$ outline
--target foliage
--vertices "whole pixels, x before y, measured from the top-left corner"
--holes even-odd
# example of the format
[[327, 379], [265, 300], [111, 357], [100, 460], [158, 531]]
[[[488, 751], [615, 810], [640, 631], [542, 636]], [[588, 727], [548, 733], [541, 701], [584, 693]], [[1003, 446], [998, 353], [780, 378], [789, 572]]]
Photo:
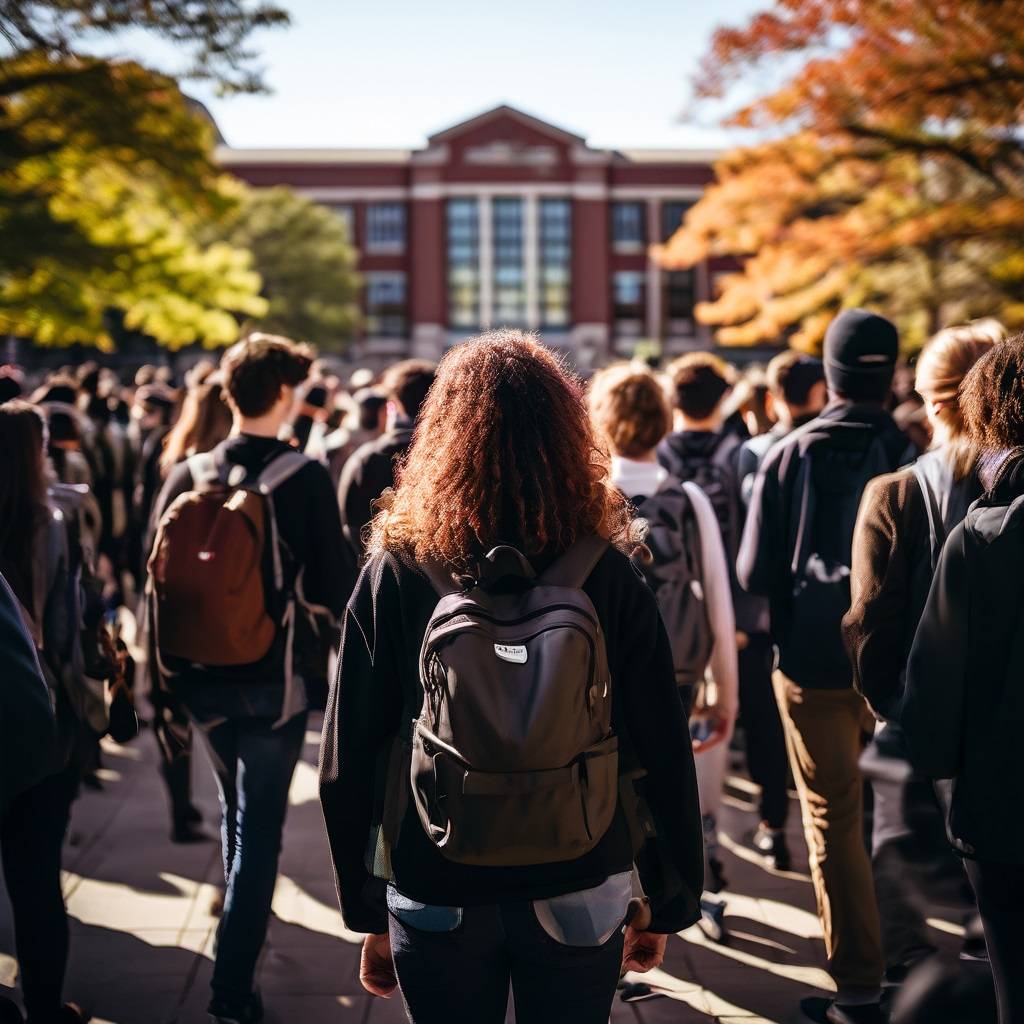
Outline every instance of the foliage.
[[109, 343], [106, 327], [109, 311], [123, 310], [126, 327], [144, 332], [172, 348], [200, 341], [210, 346], [228, 343], [238, 335], [235, 314], [259, 315], [265, 307], [247, 252], [224, 245], [202, 247], [195, 241], [198, 225], [228, 215], [238, 199], [212, 162], [211, 126], [190, 110], [174, 82], [131, 63], [113, 63], [75, 58], [57, 64], [41, 54], [27, 54], [0, 62], [0, 332], [32, 337], [41, 344]]
[[288, 25], [288, 13], [273, 4], [243, 0], [0, 0], [0, 35], [15, 54], [34, 51], [60, 61], [81, 53], [86, 39], [136, 29], [150, 32], [189, 52], [193, 60], [184, 72], [184, 77], [214, 80], [221, 92], [252, 92], [264, 90], [261, 70], [251, 67], [255, 55], [244, 47], [246, 40], [255, 29]]
[[270, 305], [260, 320], [261, 328], [315, 344], [324, 351], [339, 351], [352, 337], [360, 318], [356, 298], [360, 280], [355, 272], [356, 254], [348, 239], [344, 222], [328, 209], [282, 187], [248, 192], [240, 205], [210, 234], [233, 247], [250, 251], [263, 283], [263, 294]]
[[813, 350], [836, 309], [863, 303], [897, 316], [912, 346], [945, 321], [992, 313], [1015, 325], [1024, 324], [1024, 142], [1018, 130], [1024, 108], [1024, 26], [1019, 3], [1002, 0], [944, 0], [926, 5], [906, 0], [779, 0], [739, 29], [719, 29], [697, 79], [701, 97], [723, 97], [740, 75], [757, 76], [779, 67], [796, 69], [775, 88], [733, 114], [729, 123], [776, 134], [765, 142], [729, 153], [716, 166], [717, 179], [659, 255], [666, 266], [687, 266], [714, 255], [739, 258], [743, 269], [724, 278], [721, 296], [697, 309], [702, 320], [719, 326], [720, 341], [744, 345], [792, 335], [793, 344]]

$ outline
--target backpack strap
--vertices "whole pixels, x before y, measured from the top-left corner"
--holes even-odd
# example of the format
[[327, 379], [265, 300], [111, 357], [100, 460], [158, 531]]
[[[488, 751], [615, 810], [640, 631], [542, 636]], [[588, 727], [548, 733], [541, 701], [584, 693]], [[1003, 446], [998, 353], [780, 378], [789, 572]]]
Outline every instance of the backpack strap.
[[418, 564], [418, 568], [426, 577], [440, 598], [461, 592], [464, 588], [455, 578], [447, 567], [441, 561], [430, 560]]
[[210, 488], [221, 481], [221, 467], [217, 460], [215, 453], [211, 451], [192, 455], [186, 460], [193, 482], [193, 486], [197, 489]]
[[273, 459], [263, 470], [257, 478], [256, 486], [260, 493], [264, 495], [270, 494], [313, 460], [297, 451], [288, 451], [282, 453]]
[[579, 539], [550, 566], [539, 578], [538, 582], [543, 585], [573, 588], [579, 589], [587, 579], [609, 546], [609, 541], [592, 533]]
[[934, 571], [944, 538], [943, 517], [938, 502], [938, 498], [931, 484], [926, 468], [919, 460], [913, 467], [913, 472], [923, 496], [928, 521], [930, 554], [931, 564]]

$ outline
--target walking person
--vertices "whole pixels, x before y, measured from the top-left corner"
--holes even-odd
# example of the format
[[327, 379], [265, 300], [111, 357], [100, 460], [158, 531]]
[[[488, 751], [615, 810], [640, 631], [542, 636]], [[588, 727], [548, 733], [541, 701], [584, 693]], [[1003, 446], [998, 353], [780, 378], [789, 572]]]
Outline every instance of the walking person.
[[967, 432], [959, 401], [959, 388], [970, 368], [999, 340], [998, 325], [982, 322], [943, 330], [925, 346], [916, 366], [916, 390], [923, 398], [934, 436], [933, 447], [912, 466], [873, 480], [864, 491], [853, 543], [851, 569], [851, 607], [842, 624], [856, 685], [882, 722], [860, 762], [873, 791], [872, 863], [881, 919], [887, 982], [901, 984], [915, 965], [936, 951], [927, 923], [928, 907], [939, 899], [964, 917], [975, 909], [960, 894], [962, 875], [945, 842], [944, 815], [930, 780], [915, 769], [896, 717], [912, 643], [944, 540], [983, 491], [979, 478], [979, 448]]
[[1020, 738], [1024, 715], [1020, 697], [1022, 609], [1024, 605], [1024, 407], [1024, 334], [1000, 343], [977, 361], [963, 382], [960, 399], [970, 438], [984, 449], [981, 476], [986, 493], [950, 533], [943, 548], [912, 647], [899, 720], [906, 733], [913, 762], [928, 778], [953, 780], [948, 832], [964, 863], [977, 898], [995, 983], [1000, 1024], [1016, 1024], [1024, 1018], [1024, 855], [1024, 828], [1016, 811], [1024, 799], [1024, 774], [1021, 770]]
[[[504, 1018], [511, 985], [518, 1021], [534, 1024], [606, 1024], [621, 967], [642, 971], [661, 964], [668, 935], [696, 921], [703, 869], [700, 824], [690, 738], [677, 690], [671, 649], [653, 596], [621, 549], [633, 550], [628, 505], [608, 478], [608, 465], [592, 434], [580, 388], [545, 347], [520, 332], [498, 330], [452, 350], [441, 363], [394, 494], [374, 523], [369, 557], [346, 613], [338, 674], [325, 717], [321, 764], [321, 798], [347, 927], [370, 933], [364, 945], [362, 984], [378, 996], [399, 988], [414, 1024], [499, 1024]], [[634, 853], [629, 811], [634, 802], [616, 767], [618, 751], [635, 761], [664, 856], [637, 862], [647, 899], [622, 933], [631, 902]], [[671, 868], [672, 885], [652, 867], [657, 859]]]
[[307, 700], [296, 641], [297, 617], [312, 617], [326, 630], [344, 607], [344, 554], [336, 503], [326, 469], [277, 438], [293, 410], [295, 390], [309, 372], [312, 351], [283, 338], [255, 333], [228, 350], [221, 363], [225, 392], [235, 420], [232, 435], [208, 453], [198, 453], [173, 468], [157, 501], [155, 540], [149, 562], [152, 628], [162, 683], [187, 710], [214, 766], [223, 811], [222, 832], [226, 894], [218, 932], [209, 1011], [212, 1020], [230, 1024], [250, 1024], [263, 1018], [263, 1009], [253, 978], [271, 910], [290, 782], [306, 736]]
[[873, 730], [874, 721], [862, 697], [853, 689], [851, 668], [842, 641], [842, 620], [850, 605], [849, 575], [855, 522], [863, 490], [872, 478], [904, 465], [914, 454], [884, 407], [898, 356], [898, 335], [890, 321], [863, 310], [846, 310], [831, 323], [825, 337], [824, 360], [830, 402], [821, 415], [780, 442], [769, 453], [755, 483], [738, 562], [739, 581], [750, 591], [770, 598], [772, 635], [779, 654], [773, 680], [797, 787], [829, 968], [838, 988], [835, 1001], [803, 1001], [805, 1019], [834, 1024], [871, 1024], [882, 1019], [879, 1006], [883, 968], [880, 930], [869, 857], [864, 844], [862, 781], [858, 765], [865, 735]]

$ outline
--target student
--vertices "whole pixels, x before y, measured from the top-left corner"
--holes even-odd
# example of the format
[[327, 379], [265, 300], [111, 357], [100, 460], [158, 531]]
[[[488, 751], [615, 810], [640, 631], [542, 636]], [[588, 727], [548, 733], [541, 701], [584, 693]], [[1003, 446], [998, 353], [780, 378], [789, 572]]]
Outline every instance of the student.
[[[676, 687], [671, 649], [653, 596], [621, 549], [632, 549], [628, 505], [608, 479], [608, 465], [593, 437], [579, 387], [548, 349], [518, 331], [488, 333], [451, 351], [441, 363], [393, 498], [374, 523], [369, 558], [347, 609], [337, 679], [326, 714], [321, 760], [321, 797], [347, 927], [368, 933], [361, 977], [367, 990], [385, 996], [399, 983], [411, 1021], [501, 1024], [512, 986], [518, 1021], [534, 1024], [606, 1024], [621, 967], [643, 971], [661, 963], [668, 935], [696, 921], [703, 868], [699, 814], [690, 739]], [[433, 771], [422, 758], [424, 719], [438, 711], [434, 658], [455, 657], [442, 647], [419, 672], [420, 651], [441, 592], [462, 594], [442, 599], [474, 610], [489, 602], [497, 609], [532, 601], [593, 610], [566, 626], [567, 610], [550, 620], [550, 644], [526, 633], [519, 642], [495, 645], [481, 638], [478, 658], [460, 667], [467, 684], [445, 703], [453, 730], [479, 734], [483, 750], [511, 751], [540, 738], [559, 748], [593, 715], [593, 729], [611, 717], [605, 746], [586, 755], [586, 801], [604, 792], [601, 818], [591, 816], [584, 843], [581, 819], [568, 810], [549, 819], [542, 808], [574, 787], [575, 771], [563, 757], [543, 789], [532, 788], [537, 769], [509, 756], [506, 775], [467, 777], [438, 804], [451, 755], [438, 750]], [[645, 794], [679, 885], [667, 891], [641, 862], [640, 877], [651, 901], [625, 929], [635, 845], [607, 756], [616, 741], [646, 769]], [[542, 692], [557, 704], [584, 691], [575, 678], [606, 658], [611, 682], [588, 689], [588, 702], [544, 721], [546, 730], [511, 730], [517, 715], [491, 717], [486, 700], [473, 711], [458, 696], [468, 691], [523, 702]], [[486, 685], [516, 671], [546, 687]], [[566, 670], [567, 687], [546, 676], [543, 650]], [[412, 786], [403, 740], [415, 716], [421, 716], [410, 741], [417, 786]], [[467, 644], [505, 620], [497, 612], [472, 629]], [[375, 884], [363, 859], [370, 839], [375, 873], [391, 881]], [[582, 845], [556, 842], [564, 828], [576, 834]], [[475, 862], [462, 847], [477, 837], [480, 845]], [[580, 631], [591, 636], [592, 647], [568, 639]], [[431, 822], [451, 813], [447, 832]], [[520, 813], [498, 814], [521, 798]], [[493, 833], [507, 833], [503, 842], [485, 843]], [[478, 665], [484, 685], [471, 686]]]
[[345, 537], [357, 562], [364, 556], [363, 532], [374, 515], [374, 504], [385, 490], [395, 483], [395, 465], [407, 451], [413, 441], [413, 427], [419, 410], [434, 380], [434, 365], [424, 360], [411, 359], [396, 364], [389, 368], [380, 383], [380, 389], [388, 400], [387, 429], [379, 437], [364, 444], [351, 455], [342, 471], [338, 488], [338, 499]]
[[[785, 832], [789, 803], [783, 738], [771, 687], [772, 650], [768, 630], [768, 603], [741, 590], [734, 573], [745, 513], [737, 462], [743, 437], [724, 426], [724, 407], [730, 395], [735, 372], [712, 353], [697, 352], [680, 357], [668, 369], [675, 409], [675, 430], [658, 445], [658, 461], [679, 481], [695, 483], [707, 494], [716, 513], [730, 569], [738, 653], [740, 702], [750, 775], [761, 790], [759, 805], [761, 822], [749, 840], [771, 869], [789, 870], [790, 858]], [[716, 892], [726, 885], [718, 853], [717, 822], [724, 786], [727, 752], [725, 748], [710, 753], [698, 766], [701, 774], [705, 836], [712, 876], [707, 887]]]
[[[44, 755], [44, 763], [36, 763], [31, 785], [7, 799], [0, 815], [0, 849], [8, 895], [11, 902], [22, 993], [31, 1024], [73, 1024], [87, 1019], [75, 1005], [62, 1003], [62, 991], [68, 956], [69, 932], [61, 885], [62, 846], [79, 781], [79, 766], [74, 757], [89, 732], [81, 717], [87, 696], [82, 679], [71, 670], [78, 661], [75, 651], [77, 618], [67, 601], [78, 591], [71, 574], [73, 558], [64, 521], [48, 497], [45, 462], [46, 430], [42, 414], [29, 404], [17, 399], [0, 406], [0, 449], [4, 452], [5, 470], [0, 476], [0, 570], [28, 630], [49, 689], [49, 701], [56, 709], [56, 730], [42, 734], [35, 756]], [[5, 670], [4, 686], [9, 686], [10, 669]]]
[[755, 483], [738, 563], [739, 580], [750, 592], [770, 597], [772, 634], [779, 653], [774, 683], [800, 800], [812, 875], [830, 968], [838, 989], [835, 1001], [803, 1001], [803, 1012], [811, 1021], [864, 1024], [882, 1020], [879, 1005], [883, 968], [880, 929], [869, 860], [863, 841], [862, 783], [858, 765], [864, 733], [873, 729], [873, 720], [863, 699], [852, 686], [852, 672], [842, 643], [841, 620], [849, 608], [849, 570], [855, 521], [863, 490], [871, 478], [904, 465], [914, 453], [884, 408], [898, 356], [896, 327], [882, 317], [856, 308], [837, 315], [825, 334], [824, 359], [830, 402], [820, 416], [788, 436], [770, 451]]
[[347, 415], [339, 427], [326, 436], [325, 445], [328, 468], [336, 488], [345, 465], [353, 453], [365, 444], [378, 438], [386, 429], [388, 398], [379, 391], [369, 388], [360, 388], [351, 398]]
[[[978, 476], [978, 448], [967, 433], [957, 394], [967, 372], [995, 343], [990, 324], [980, 323], [945, 329], [926, 345], [916, 365], [916, 390], [923, 398], [934, 435], [933, 448], [911, 467], [875, 479], [865, 488], [854, 537], [851, 567], [851, 607], [842, 624], [853, 666], [855, 687], [865, 696], [877, 716], [886, 720], [860, 762], [873, 790], [872, 862], [881, 918], [887, 981], [902, 981], [910, 969], [935, 950], [927, 923], [927, 909], [935, 888], [934, 877], [953, 874], [953, 893], [960, 870], [947, 871], [948, 855], [940, 809], [930, 780], [911, 768], [902, 729], [894, 722], [911, 646], [943, 541], [983, 491]], [[956, 909], [968, 914], [972, 909], [957, 900]]]
[[985, 450], [981, 476], [987, 492], [946, 539], [913, 644], [899, 720], [907, 735], [913, 763], [930, 778], [953, 780], [948, 832], [975, 888], [996, 988], [1000, 1024], [1014, 1024], [1024, 1018], [1024, 831], [1018, 809], [1024, 801], [1021, 766], [1021, 628], [1024, 533], [1021, 496], [1024, 492], [1024, 387], [1024, 335], [1017, 335], [997, 345], [974, 364], [963, 383], [960, 400], [971, 439]]
[[[233, 435], [208, 454], [187, 459], [172, 470], [153, 510], [156, 538], [149, 564], [154, 636], [162, 683], [188, 711], [214, 765], [223, 811], [224, 866], [227, 888], [219, 930], [209, 1012], [215, 1021], [249, 1024], [262, 1019], [262, 1004], [254, 986], [254, 973], [270, 914], [290, 782], [306, 736], [307, 699], [299, 666], [302, 652], [293, 646], [296, 616], [315, 616], [324, 630], [343, 608], [344, 551], [336, 505], [327, 470], [277, 438], [292, 412], [295, 389], [308, 374], [313, 355], [307, 348], [280, 337], [254, 333], [228, 350], [221, 362], [225, 393], [234, 417]], [[242, 585], [221, 573], [220, 566], [252, 573]], [[204, 517], [216, 515], [217, 531]], [[248, 549], [256, 536], [261, 550]]]

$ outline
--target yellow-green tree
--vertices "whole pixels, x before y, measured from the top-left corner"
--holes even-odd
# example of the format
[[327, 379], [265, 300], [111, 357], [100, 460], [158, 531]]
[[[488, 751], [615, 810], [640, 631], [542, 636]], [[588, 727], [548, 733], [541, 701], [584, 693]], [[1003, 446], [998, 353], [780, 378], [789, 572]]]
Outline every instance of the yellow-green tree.
[[716, 166], [716, 180], [659, 255], [666, 266], [688, 266], [711, 255], [737, 258], [742, 269], [724, 278], [720, 296], [698, 308], [698, 317], [715, 326], [723, 343], [747, 344], [788, 338], [799, 347], [815, 349], [831, 316], [841, 307], [862, 303], [896, 316], [911, 347], [941, 323], [976, 315], [995, 315], [1016, 326], [1024, 322], [1024, 151], [1018, 128], [1024, 108], [1024, 23], [1018, 3], [1007, 0], [947, 0], [925, 5], [907, 0], [780, 0], [742, 27], [717, 31], [696, 84], [701, 97], [723, 97], [739, 78], [781, 67], [797, 70], [730, 118], [730, 123], [766, 133], [767, 141], [728, 153]]

